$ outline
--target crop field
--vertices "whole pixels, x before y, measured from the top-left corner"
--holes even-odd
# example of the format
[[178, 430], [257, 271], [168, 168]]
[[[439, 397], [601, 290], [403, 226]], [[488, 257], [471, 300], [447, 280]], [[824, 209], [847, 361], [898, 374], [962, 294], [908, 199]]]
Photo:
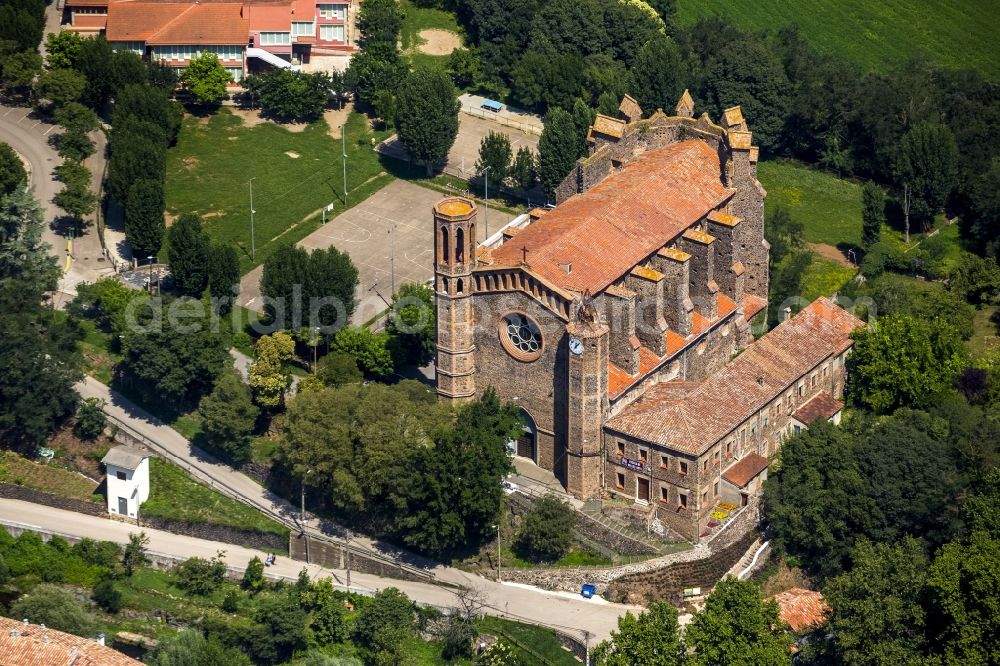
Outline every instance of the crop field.
[[923, 58], [953, 69], [974, 69], [991, 79], [1000, 76], [1000, 53], [995, 46], [995, 31], [1000, 22], [1000, 3], [993, 0], [830, 0], [756, 0], [752, 2], [736, 3], [729, 0], [678, 0], [679, 23], [688, 26], [703, 16], [721, 16], [748, 30], [777, 29], [790, 24], [797, 24], [803, 37], [820, 50], [841, 54], [850, 60], [867, 68], [885, 70], [891, 63], [912, 58]]

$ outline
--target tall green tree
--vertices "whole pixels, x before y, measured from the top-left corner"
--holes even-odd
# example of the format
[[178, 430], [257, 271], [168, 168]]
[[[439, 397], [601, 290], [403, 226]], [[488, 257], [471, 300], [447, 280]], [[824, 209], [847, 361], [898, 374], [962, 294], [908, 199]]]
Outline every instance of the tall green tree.
[[373, 104], [380, 92], [387, 91], [395, 91], [407, 73], [407, 65], [403, 62], [395, 42], [376, 42], [366, 44], [358, 53], [352, 56], [350, 64], [345, 74], [345, 82], [355, 93], [358, 101], [369, 105]]
[[52, 70], [76, 67], [82, 47], [83, 39], [78, 33], [72, 30], [61, 30], [56, 33], [48, 33], [45, 42], [45, 66]]
[[775, 543], [788, 554], [797, 557], [809, 573], [822, 577], [839, 574], [847, 565], [853, 542], [858, 534], [868, 533], [879, 519], [877, 506], [870, 500], [871, 492], [866, 479], [862, 476], [856, 453], [857, 445], [852, 434], [822, 421], [784, 443], [781, 452], [782, 464], [764, 486], [763, 508], [771, 527]]
[[862, 188], [862, 244], [866, 249], [880, 241], [882, 227], [885, 222], [885, 194], [881, 187], [871, 181], [867, 181]]
[[53, 201], [79, 224], [84, 218], [95, 210], [97, 202], [97, 196], [90, 190], [90, 171], [80, 163], [72, 164], [73, 168], [60, 172], [65, 186], [55, 196]]
[[254, 617], [257, 623], [251, 637], [255, 658], [266, 664], [286, 663], [297, 652], [305, 649], [309, 642], [307, 627], [308, 615], [294, 596], [287, 593], [267, 597], [262, 600], [256, 610]]
[[919, 406], [931, 404], [936, 396], [948, 387], [967, 364], [967, 352], [961, 337], [951, 324], [938, 318], [927, 321], [903, 315], [889, 315], [854, 332], [855, 345], [848, 359], [849, 380], [846, 394], [856, 404], [880, 413], [890, 412], [901, 406]]
[[677, 611], [670, 603], [658, 602], [650, 605], [648, 610], [641, 612], [636, 616], [629, 612], [618, 619], [618, 629], [611, 632], [611, 639], [603, 642], [595, 648], [593, 658], [596, 666], [684, 666], [686, 662], [685, 646], [680, 636]]
[[[125, 338], [122, 343], [123, 355], [121, 366], [126, 376], [125, 380], [148, 401], [158, 401], [177, 408], [194, 407], [203, 395], [211, 390], [218, 375], [231, 362], [223, 336], [216, 330], [208, 307], [202, 302], [184, 298], [173, 300], [163, 298], [153, 302], [153, 312], [138, 321], [138, 325]], [[157, 307], [162, 308], [163, 317], [155, 317]]]
[[392, 377], [395, 372], [395, 365], [390, 345], [391, 340], [387, 331], [373, 332], [368, 327], [345, 326], [336, 333], [331, 343], [331, 349], [349, 355], [355, 359], [359, 368], [371, 377], [386, 379]]
[[358, 643], [375, 654], [385, 652], [392, 654], [399, 648], [402, 641], [411, 636], [415, 629], [415, 611], [413, 603], [406, 595], [395, 588], [391, 587], [382, 590], [375, 594], [370, 601], [361, 608], [354, 627], [354, 636]]
[[54, 118], [56, 122], [67, 130], [73, 130], [81, 132], [85, 134], [96, 130], [99, 126], [99, 122], [95, 113], [90, 109], [78, 102], [70, 102], [56, 109], [54, 114]]
[[391, 315], [386, 328], [402, 353], [401, 363], [409, 363], [420, 366], [432, 361], [436, 348], [436, 320], [434, 302], [434, 292], [429, 286], [417, 283], [405, 283], [393, 297]]
[[254, 75], [244, 80], [243, 85], [259, 102], [265, 113], [284, 121], [313, 121], [321, 115], [329, 98], [331, 79], [323, 73], [306, 73], [293, 71], [286, 69], [273, 69], [258, 75]]
[[971, 253], [964, 253], [951, 273], [949, 281], [949, 289], [963, 298], [977, 306], [981, 306], [994, 300], [1000, 293], [1000, 267], [994, 257], [980, 257]]
[[586, 137], [589, 129], [592, 125], [595, 119], [595, 111], [585, 102], [581, 98], [576, 98], [573, 103], [572, 114], [577, 131], [578, 151], [578, 157], [583, 157], [587, 155], [588, 149]]
[[58, 138], [58, 151], [60, 156], [65, 160], [80, 162], [86, 159], [94, 153], [96, 149], [94, 143], [87, 134], [78, 127], [67, 128]]
[[197, 298], [201, 296], [208, 283], [210, 268], [209, 261], [210, 241], [202, 226], [200, 217], [192, 213], [184, 213], [168, 229], [168, 260], [175, 287], [180, 294]]
[[522, 191], [528, 191], [534, 186], [536, 178], [536, 160], [534, 155], [529, 148], [522, 146], [517, 152], [510, 170], [510, 180], [512, 185], [516, 188]]
[[248, 382], [253, 392], [255, 401], [264, 408], [275, 408], [283, 403], [285, 391], [290, 387], [291, 377], [284, 365], [294, 356], [295, 343], [291, 336], [284, 332], [279, 331], [270, 335], [265, 335], [258, 339], [255, 345], [255, 359], [248, 371]]
[[58, 270], [42, 238], [43, 219], [40, 205], [22, 183], [11, 193], [0, 195], [0, 311], [6, 313], [0, 319], [0, 365], [5, 371], [0, 374], [0, 438], [11, 446], [33, 450], [52, 430], [75, 412], [78, 398], [72, 384], [80, 379], [82, 360], [76, 347], [80, 332], [75, 320], [57, 317], [49, 307], [42, 304], [42, 293], [56, 289]]
[[908, 185], [911, 197], [911, 213], [920, 220], [928, 221], [944, 206], [955, 187], [958, 173], [958, 147], [952, 131], [945, 125], [927, 122], [916, 125], [902, 137], [896, 168], [896, 180], [900, 189]]
[[644, 112], [651, 113], [661, 108], [669, 115], [673, 115], [673, 110], [684, 89], [688, 75], [679, 50], [673, 40], [659, 33], [643, 45], [636, 58], [628, 74], [629, 89]]
[[578, 144], [577, 129], [572, 117], [569, 113], [559, 108], [551, 108], [544, 118], [544, 127], [539, 142], [538, 173], [542, 188], [547, 197], [554, 198], [556, 188], [574, 167], [578, 154]]
[[10, 88], [23, 92], [30, 90], [33, 83], [42, 71], [42, 58], [35, 50], [14, 53], [5, 59], [3, 63], [3, 83]]
[[0, 196], [8, 194], [12, 192], [20, 185], [26, 184], [27, 180], [27, 173], [19, 156], [7, 143], [0, 143]]
[[482, 176], [489, 181], [489, 185], [495, 188], [505, 180], [509, 172], [512, 156], [512, 151], [509, 138], [505, 134], [491, 131], [482, 139], [479, 150], [478, 157], [475, 167], [477, 174], [486, 174]]
[[208, 256], [208, 286], [210, 294], [220, 305], [220, 312], [224, 314], [229, 312], [239, 290], [240, 276], [238, 255], [232, 246], [220, 243], [210, 245]]
[[225, 98], [227, 85], [232, 81], [232, 77], [219, 60], [218, 54], [207, 50], [191, 60], [180, 76], [180, 80], [192, 94], [197, 102], [201, 104], [217, 104]]
[[706, 601], [704, 610], [696, 613], [685, 633], [685, 641], [693, 653], [688, 661], [695, 666], [707, 666], [717, 664], [730, 664], [734, 666], [786, 666], [789, 661], [788, 655], [791, 639], [779, 617], [777, 603], [772, 599], [764, 600], [756, 584], [729, 576], [718, 583]]
[[220, 373], [211, 392], [202, 399], [198, 408], [198, 413], [201, 418], [203, 435], [206, 442], [211, 449], [222, 454], [229, 461], [235, 465], [239, 465], [249, 460], [251, 451], [251, 438], [259, 412], [258, 408], [254, 404], [249, 390], [236, 371], [228, 369]]
[[337, 327], [349, 321], [355, 306], [354, 295], [359, 274], [347, 254], [332, 247], [324, 250], [315, 250], [310, 253], [300, 247], [282, 247], [265, 260], [261, 282], [261, 290], [266, 299], [265, 310], [270, 318], [281, 327], [296, 331], [303, 327]]
[[398, 135], [410, 157], [424, 163], [428, 177], [432, 173], [434, 166], [444, 163], [458, 133], [458, 112], [460, 107], [453, 84], [444, 72], [427, 67], [419, 67], [402, 80], [396, 95], [397, 101], [394, 122]]
[[125, 204], [125, 230], [126, 238], [132, 249], [133, 255], [142, 262], [149, 256], [155, 257], [161, 247], [165, 228], [163, 183], [159, 180], [149, 179], [136, 180], [130, 187]]
[[358, 16], [358, 27], [361, 32], [364, 42], [378, 41], [396, 44], [403, 22], [403, 18], [397, 0], [369, 0], [361, 6]]
[[69, 103], [78, 101], [86, 88], [86, 80], [83, 75], [72, 69], [55, 69], [44, 72], [40, 75], [34, 85], [35, 94], [40, 98], [49, 101], [52, 109], [57, 109]]
[[865, 664], [912, 664], [923, 663], [922, 656], [926, 649], [926, 613], [921, 604], [928, 563], [918, 541], [908, 538], [898, 544], [875, 544], [865, 541], [860, 542], [852, 555], [853, 565], [849, 571], [834, 579], [822, 590], [832, 610], [829, 620], [829, 628], [839, 662], [849, 666]]

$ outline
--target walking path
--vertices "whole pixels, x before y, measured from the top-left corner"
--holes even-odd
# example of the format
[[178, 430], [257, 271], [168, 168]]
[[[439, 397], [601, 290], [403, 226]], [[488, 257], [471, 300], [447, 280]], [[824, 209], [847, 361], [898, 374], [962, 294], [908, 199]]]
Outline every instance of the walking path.
[[[307, 514], [307, 533], [335, 539], [349, 538], [351, 545], [382, 558], [390, 558], [405, 565], [432, 574], [434, 581], [481, 590], [487, 602], [496, 609], [509, 609], [511, 614], [539, 624], [575, 627], [606, 638], [619, 616], [632, 607], [614, 604], [601, 604], [582, 599], [568, 599], [549, 592], [505, 585], [450, 567], [441, 565], [364, 536], [349, 534], [341, 527]], [[242, 500], [284, 523], [296, 523], [300, 517], [298, 508], [264, 488], [248, 477], [211, 459], [178, 433], [152, 416], [120, 394], [89, 376], [75, 386], [83, 398], [94, 397], [105, 401], [105, 412], [114, 420], [142, 436], [154, 450], [181, 464], [195, 476], [228, 494], [236, 494]], [[437, 604], [442, 594], [452, 594], [430, 584], [435, 593], [419, 596], [424, 587], [414, 588], [414, 598], [420, 601]], [[182, 542], [193, 541], [189, 537], [172, 536]], [[236, 552], [234, 548], [227, 545], [225, 549]], [[296, 572], [302, 563], [296, 563]]]
[[[633, 607], [565, 597], [564, 593], [550, 593], [518, 585], [499, 585], [485, 579], [470, 577], [468, 586], [481, 591], [485, 605], [483, 612], [490, 615], [550, 626], [579, 637], [587, 630], [591, 635], [591, 646], [608, 637], [619, 616]], [[34, 528], [76, 538], [86, 537], [125, 544], [138, 528], [131, 524], [11, 499], [0, 499], [0, 524], [29, 529]], [[149, 538], [148, 552], [182, 560], [191, 557], [213, 558], [221, 550], [228, 566], [241, 571], [254, 556], [263, 558], [265, 553], [235, 545], [190, 537], [153, 529], [141, 528]], [[420, 603], [446, 608], [458, 607], [456, 589], [427, 583], [391, 579], [352, 571], [350, 590], [362, 592], [373, 592], [390, 587], [395, 587]], [[338, 587], [346, 587], [346, 571], [325, 568], [280, 556], [275, 564], [265, 570], [268, 575], [294, 579], [304, 567], [312, 579], [330, 576]]]

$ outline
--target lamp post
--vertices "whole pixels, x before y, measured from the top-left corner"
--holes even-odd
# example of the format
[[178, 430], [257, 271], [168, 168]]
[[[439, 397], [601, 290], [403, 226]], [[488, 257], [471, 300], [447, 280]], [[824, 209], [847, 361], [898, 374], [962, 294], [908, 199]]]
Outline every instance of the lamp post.
[[149, 262], [149, 276], [148, 289], [150, 294], [154, 293], [153, 292], [153, 287], [152, 272], [154, 256], [151, 255], [146, 257]]
[[311, 469], [307, 469], [301, 481], [300, 512], [300, 524], [305, 545], [306, 557], [307, 564], [310, 563], [309, 548], [309, 540], [306, 533], [305, 510], [305, 483], [306, 479], [311, 472]]
[[502, 582], [501, 577], [501, 526], [499, 520], [496, 525], [494, 525], [497, 531], [497, 550], [498, 554], [497, 565], [497, 579], [498, 583]]
[[347, 188], [346, 163], [346, 123], [341, 127], [342, 141], [342, 154], [343, 176], [343, 182], [344, 204], [346, 210], [347, 204], [347, 199], [348, 195]]
[[250, 214], [251, 244], [251, 259], [255, 260], [255, 244], [254, 221], [254, 216], [255, 212], [253, 204], [253, 197], [252, 184], [256, 177], [252, 177], [249, 181]]

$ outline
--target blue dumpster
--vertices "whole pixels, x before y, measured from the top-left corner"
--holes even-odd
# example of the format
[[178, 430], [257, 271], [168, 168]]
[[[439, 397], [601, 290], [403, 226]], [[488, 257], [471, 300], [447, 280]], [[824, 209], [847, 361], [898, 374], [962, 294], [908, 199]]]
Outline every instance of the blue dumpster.
[[593, 597], [596, 592], [595, 586], [590, 584], [584, 584], [581, 589], [581, 593], [584, 598], [589, 599]]

